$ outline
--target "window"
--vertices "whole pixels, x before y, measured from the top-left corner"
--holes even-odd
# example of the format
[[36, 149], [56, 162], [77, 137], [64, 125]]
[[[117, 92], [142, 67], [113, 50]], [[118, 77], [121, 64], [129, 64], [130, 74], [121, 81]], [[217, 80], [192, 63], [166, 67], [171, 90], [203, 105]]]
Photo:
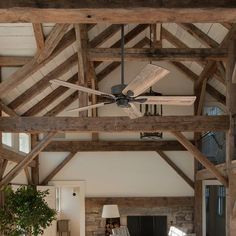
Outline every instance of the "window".
[[56, 211], [59, 212], [61, 211], [61, 190], [58, 186], [56, 189]]
[[10, 147], [14, 146], [13, 145], [13, 140], [12, 133], [2, 133], [2, 144], [6, 145]]
[[19, 136], [19, 151], [26, 153], [29, 153], [30, 151], [30, 135], [24, 133], [20, 133]]

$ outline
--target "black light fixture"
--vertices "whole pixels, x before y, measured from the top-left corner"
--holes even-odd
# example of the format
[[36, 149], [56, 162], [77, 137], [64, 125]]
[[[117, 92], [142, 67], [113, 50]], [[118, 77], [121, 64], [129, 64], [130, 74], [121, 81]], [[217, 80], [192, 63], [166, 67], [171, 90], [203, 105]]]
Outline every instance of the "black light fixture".
[[[144, 116], [162, 116], [163, 110], [163, 108], [161, 104], [160, 105], [154, 104], [140, 104], [140, 112], [144, 114]], [[161, 132], [141, 132], [140, 135], [140, 139], [162, 139], [163, 137], [163, 133]], [[162, 94], [154, 91], [153, 91], [151, 87], [148, 93], [142, 94], [145, 96], [162, 96]]]

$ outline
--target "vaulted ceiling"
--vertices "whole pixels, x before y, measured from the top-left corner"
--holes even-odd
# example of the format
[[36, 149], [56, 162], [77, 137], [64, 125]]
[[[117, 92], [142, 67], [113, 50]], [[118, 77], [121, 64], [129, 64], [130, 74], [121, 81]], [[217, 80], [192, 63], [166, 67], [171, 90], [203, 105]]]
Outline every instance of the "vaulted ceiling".
[[[74, 26], [67, 24], [21, 24], [0, 24], [0, 65], [2, 69], [2, 77], [3, 85], [0, 89], [3, 106], [3, 110], [10, 115], [31, 116], [55, 116], [59, 114], [75, 101], [78, 101], [78, 92], [62, 87], [55, 86], [50, 83], [50, 79], [60, 79], [74, 83], [78, 83], [78, 48]], [[174, 47], [181, 48], [222, 48], [227, 47], [228, 40], [235, 30], [235, 26], [227, 23], [222, 24], [216, 23], [203, 23], [189, 24], [165, 23], [150, 26], [146, 24], [130, 24], [125, 26], [125, 42], [127, 48], [136, 47], [140, 48], [153, 46], [159, 48], [170, 48]], [[225, 104], [225, 66], [223, 62], [209, 62], [200, 60], [196, 61], [170, 61], [171, 64], [184, 74], [197, 85], [200, 85], [203, 81], [207, 81], [206, 88], [207, 96], [216, 101]], [[94, 48], [119, 48], [121, 45], [120, 30], [120, 25], [104, 24], [87, 25], [89, 43], [89, 47]], [[120, 62], [95, 62], [94, 66], [96, 74], [95, 81], [88, 81], [88, 86], [103, 89], [99, 84], [103, 79], [120, 66]], [[150, 37], [155, 41], [150, 44]]]

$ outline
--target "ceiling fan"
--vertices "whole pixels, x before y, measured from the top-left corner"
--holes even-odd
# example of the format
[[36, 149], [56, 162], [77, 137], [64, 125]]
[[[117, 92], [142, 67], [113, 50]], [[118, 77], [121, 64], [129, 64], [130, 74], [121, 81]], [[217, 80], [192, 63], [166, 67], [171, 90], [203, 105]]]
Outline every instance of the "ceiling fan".
[[111, 93], [106, 93], [96, 90], [81, 86], [56, 79], [50, 81], [51, 83], [77, 90], [81, 91], [86, 93], [93, 94], [106, 98], [107, 102], [104, 102], [83, 107], [76, 108], [68, 111], [73, 112], [77, 111], [78, 112], [86, 111], [91, 109], [98, 108], [110, 104], [115, 103], [132, 119], [144, 116], [136, 106], [135, 103], [144, 104], [151, 104], [174, 105], [192, 105], [197, 97], [193, 96], [142, 96], [142, 92], [143, 93], [161, 79], [165, 77], [169, 72], [167, 69], [151, 64], [146, 65], [138, 75], [127, 85], [124, 82], [124, 28], [123, 24], [121, 30], [122, 34], [121, 61], [121, 84], [116, 85], [111, 88]]

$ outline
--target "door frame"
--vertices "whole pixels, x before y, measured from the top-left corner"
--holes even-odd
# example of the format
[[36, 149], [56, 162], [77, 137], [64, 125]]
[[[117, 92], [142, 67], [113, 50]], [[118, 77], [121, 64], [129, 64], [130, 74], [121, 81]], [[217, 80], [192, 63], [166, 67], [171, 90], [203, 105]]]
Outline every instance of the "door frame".
[[57, 187], [70, 187], [78, 189], [79, 197], [80, 217], [80, 223], [79, 221], [80, 227], [80, 236], [85, 236], [85, 181], [51, 181], [50, 180], [49, 185]]

